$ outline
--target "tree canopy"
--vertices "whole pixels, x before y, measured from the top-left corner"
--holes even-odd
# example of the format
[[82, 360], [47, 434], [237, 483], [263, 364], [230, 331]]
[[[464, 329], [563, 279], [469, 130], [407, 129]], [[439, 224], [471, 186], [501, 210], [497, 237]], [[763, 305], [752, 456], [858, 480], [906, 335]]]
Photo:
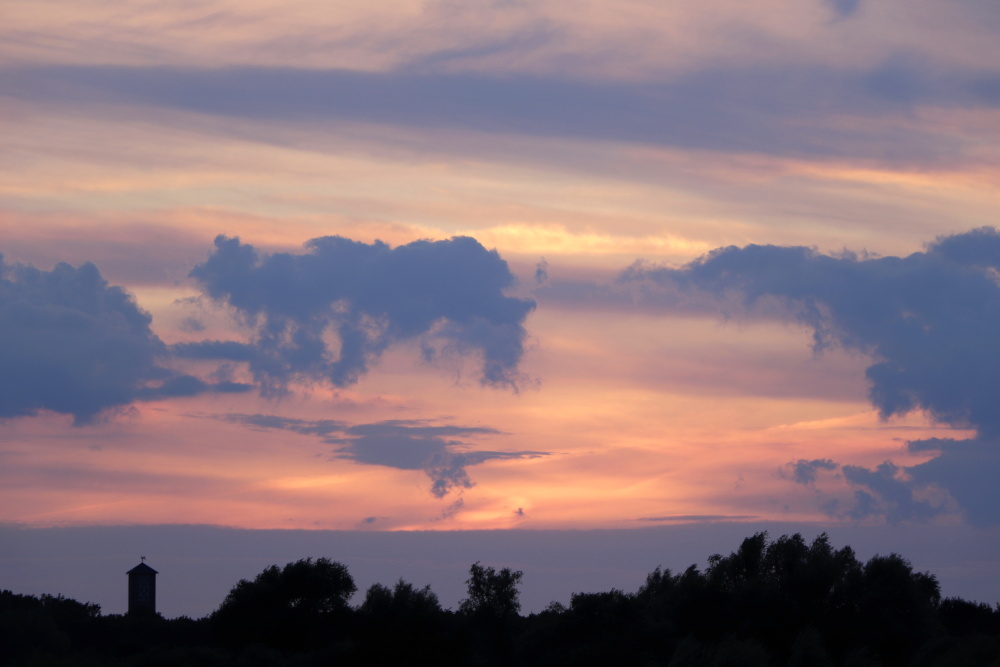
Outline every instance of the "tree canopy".
[[337, 621], [343, 619], [349, 611], [349, 600], [356, 590], [355, 582], [344, 565], [326, 558], [307, 558], [285, 565], [282, 569], [275, 565], [269, 566], [252, 580], [241, 579], [232, 589], [211, 619], [219, 634], [232, 643], [269, 643], [281, 646], [312, 641], [318, 631], [331, 629]]
[[470, 566], [470, 578], [466, 581], [468, 597], [460, 601], [460, 612], [469, 615], [501, 619], [516, 615], [520, 610], [519, 591], [518, 587], [523, 576], [523, 572], [504, 568], [498, 571], [494, 567], [483, 566], [479, 561]]
[[323, 557], [269, 566], [252, 579], [239, 580], [213, 614], [201, 619], [101, 615], [99, 606], [56, 596], [33, 597], [0, 591], [0, 665], [107, 665], [111, 667], [171, 664], [220, 665], [441, 664], [560, 666], [623, 664], [676, 667], [703, 665], [941, 667], [1000, 664], [1000, 607], [942, 596], [935, 576], [917, 571], [899, 554], [877, 555], [862, 563], [850, 547], [834, 548], [824, 533], [808, 543], [798, 534], [771, 540], [765, 532], [747, 537], [731, 554], [709, 556], [704, 571], [693, 565], [676, 573], [656, 567], [635, 591], [575, 592], [567, 605], [554, 602], [541, 613], [519, 616], [522, 571], [473, 563], [466, 582], [467, 596], [455, 611], [444, 609], [429, 586], [419, 587], [400, 579], [392, 587], [373, 583], [355, 608], [350, 605], [356, 586], [345, 565]]

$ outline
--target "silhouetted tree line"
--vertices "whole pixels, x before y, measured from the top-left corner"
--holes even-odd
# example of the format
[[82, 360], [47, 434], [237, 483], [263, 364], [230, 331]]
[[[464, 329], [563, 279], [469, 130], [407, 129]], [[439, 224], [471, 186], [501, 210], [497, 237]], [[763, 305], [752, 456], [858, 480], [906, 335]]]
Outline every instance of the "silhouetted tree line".
[[835, 550], [824, 533], [808, 545], [798, 534], [769, 541], [766, 533], [757, 533], [728, 556], [712, 555], [704, 572], [693, 566], [680, 573], [656, 568], [636, 592], [574, 593], [568, 607], [556, 602], [540, 613], [520, 616], [519, 591], [523, 572], [472, 564], [465, 597], [457, 611], [443, 609], [433, 591], [399, 580], [392, 586], [373, 584], [356, 607], [349, 604], [357, 588], [345, 565], [322, 557], [269, 567], [251, 580], [239, 580], [216, 611], [202, 619], [101, 614], [97, 605], [49, 595], [37, 597], [0, 591], [0, 664], [40, 666], [87, 665], [157, 666], [260, 665], [507, 665], [792, 666], [1000, 666], [1000, 607], [941, 596], [938, 582], [932, 574], [915, 572], [907, 560], [894, 554], [859, 562], [850, 546]]

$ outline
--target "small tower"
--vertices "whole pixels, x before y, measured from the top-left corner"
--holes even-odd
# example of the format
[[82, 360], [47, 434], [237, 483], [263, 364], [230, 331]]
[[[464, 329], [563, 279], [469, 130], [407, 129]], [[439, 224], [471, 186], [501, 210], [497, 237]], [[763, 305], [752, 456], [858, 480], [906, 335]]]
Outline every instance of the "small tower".
[[145, 564], [143, 555], [140, 564], [128, 571], [128, 614], [156, 614], [155, 593], [155, 579], [157, 571]]

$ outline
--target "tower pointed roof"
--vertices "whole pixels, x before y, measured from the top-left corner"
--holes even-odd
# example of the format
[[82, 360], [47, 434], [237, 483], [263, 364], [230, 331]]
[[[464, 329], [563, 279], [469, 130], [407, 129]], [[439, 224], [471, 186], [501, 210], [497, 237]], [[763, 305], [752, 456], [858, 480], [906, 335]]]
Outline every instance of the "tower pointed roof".
[[140, 563], [140, 564], [129, 570], [126, 574], [158, 574], [158, 572], [143, 562]]

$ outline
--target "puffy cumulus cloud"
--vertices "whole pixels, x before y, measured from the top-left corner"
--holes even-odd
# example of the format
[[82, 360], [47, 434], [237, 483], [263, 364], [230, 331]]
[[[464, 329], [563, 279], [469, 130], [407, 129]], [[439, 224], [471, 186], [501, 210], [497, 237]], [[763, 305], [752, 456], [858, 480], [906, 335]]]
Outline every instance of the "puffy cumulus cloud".
[[392, 420], [368, 424], [353, 425], [337, 420], [306, 420], [268, 415], [230, 414], [218, 418], [257, 428], [276, 429], [318, 436], [325, 442], [335, 445], [335, 457], [364, 464], [385, 466], [405, 470], [423, 470], [432, 481], [431, 492], [435, 497], [442, 498], [454, 490], [470, 488], [475, 485], [466, 471], [467, 467], [488, 461], [533, 458], [547, 455], [547, 452], [527, 451], [506, 452], [494, 451], [474, 451], [465, 439], [480, 436], [499, 435], [503, 433], [493, 428], [435, 424], [422, 420]]
[[87, 263], [75, 268], [62, 262], [49, 272], [24, 265], [7, 266], [0, 255], [0, 362], [0, 418], [33, 415], [42, 409], [72, 415], [77, 424], [90, 422], [102, 411], [131, 403], [142, 385], [170, 375], [156, 361], [164, 351], [163, 343], [150, 331], [151, 317], [137, 306], [132, 297], [119, 287], [108, 285], [94, 265]]
[[[840, 469], [846, 481], [862, 489], [857, 511], [864, 515], [888, 507], [883, 513], [893, 520], [927, 519], [945, 507], [916, 500], [910, 494], [920, 486], [935, 485], [948, 491], [973, 522], [990, 523], [1000, 522], [1000, 492], [994, 485], [975, 481], [1000, 472], [1000, 348], [1000, 236], [992, 227], [936, 239], [923, 251], [904, 257], [878, 257], [846, 252], [832, 257], [809, 248], [756, 245], [721, 248], [679, 269], [635, 265], [623, 274], [622, 282], [654, 284], [722, 309], [738, 308], [743, 315], [782, 315], [811, 327], [816, 349], [837, 345], [865, 352], [874, 362], [866, 369], [871, 401], [883, 418], [921, 410], [941, 424], [977, 430], [977, 437], [970, 441], [911, 443], [913, 451], [938, 450], [938, 457], [914, 467], [900, 468], [889, 462], [873, 471], [846, 465]], [[826, 459], [789, 465], [791, 478], [804, 483], [813, 482], [818, 469], [831, 469]]]
[[169, 356], [166, 347], [150, 328], [151, 316], [137, 305], [133, 297], [120, 287], [107, 284], [95, 265], [86, 263], [76, 267], [60, 262], [49, 272], [27, 265], [8, 265], [0, 258], [0, 418], [34, 415], [43, 410], [72, 415], [77, 425], [91, 422], [105, 411], [127, 406], [135, 401], [190, 396], [207, 392], [236, 392], [250, 389], [245, 385], [229, 382], [210, 384], [191, 376], [178, 374], [162, 364]]
[[855, 495], [857, 501], [854, 507], [847, 511], [850, 518], [863, 519], [873, 515], [884, 515], [891, 524], [909, 520], [926, 520], [932, 518], [942, 510], [942, 506], [917, 498], [912, 484], [901, 468], [887, 460], [874, 469], [850, 465], [842, 466], [841, 471], [846, 480], [853, 485], [867, 488], [867, 490], [856, 490]]
[[751, 317], [757, 308], [783, 312], [812, 328], [816, 349], [837, 344], [869, 353], [875, 361], [867, 370], [871, 400], [884, 418], [922, 408], [941, 423], [978, 429], [981, 434], [1000, 435], [1000, 412], [995, 408], [1000, 392], [1000, 350], [995, 343], [1000, 335], [1000, 286], [997, 281], [997, 269], [1000, 265], [1000, 234], [990, 227], [938, 240], [925, 251], [905, 257], [876, 257], [846, 253], [834, 257], [806, 247], [753, 246], [721, 248], [680, 269], [635, 266], [623, 275], [623, 281], [654, 281], [684, 291], [695, 290], [732, 305], [735, 295]]
[[419, 341], [425, 360], [432, 361], [443, 351], [480, 352], [483, 359], [481, 378], [482, 384], [518, 388], [518, 364], [523, 354], [526, 335], [524, 320], [536, 305], [533, 301], [503, 295], [515, 280], [505, 261], [470, 237], [458, 237], [443, 241], [419, 241], [393, 248], [380, 241], [369, 244], [334, 236], [309, 240], [304, 254], [275, 253], [267, 256], [236, 238], [217, 237], [215, 251], [190, 273], [209, 296], [234, 308], [253, 331], [251, 346], [212, 341], [177, 347], [177, 353], [190, 357], [246, 360], [266, 396], [281, 394], [292, 379], [325, 380], [339, 387], [355, 383], [390, 345], [402, 341]]

